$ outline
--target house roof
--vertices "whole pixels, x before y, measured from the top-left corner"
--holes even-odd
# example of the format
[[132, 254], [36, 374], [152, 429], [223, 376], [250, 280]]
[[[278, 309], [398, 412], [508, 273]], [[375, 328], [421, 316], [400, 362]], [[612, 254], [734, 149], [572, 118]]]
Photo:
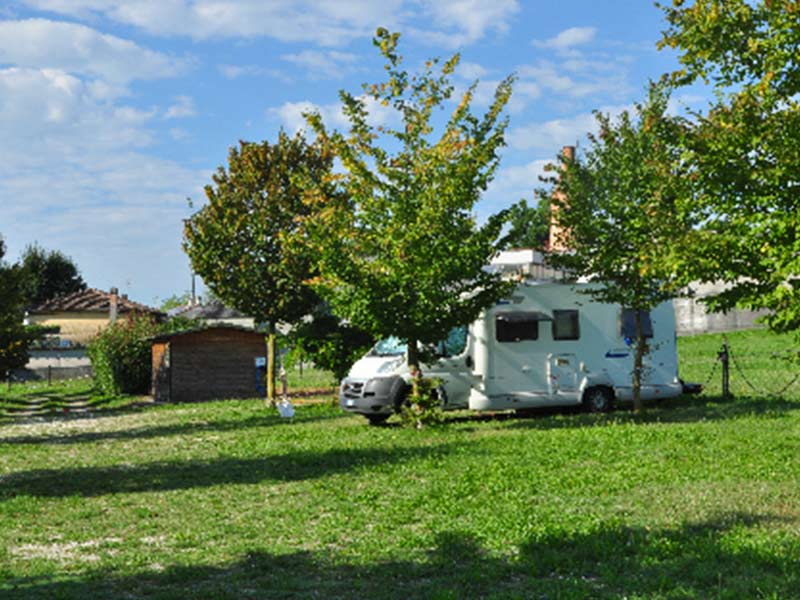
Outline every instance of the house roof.
[[265, 339], [265, 334], [246, 327], [234, 325], [222, 324], [205, 327], [200, 327], [188, 329], [170, 333], [162, 334], [148, 339], [152, 342], [159, 342], [168, 341], [174, 338], [191, 334], [222, 330], [223, 331], [242, 332]]
[[[109, 312], [112, 294], [92, 287], [82, 291], [72, 293], [52, 299], [32, 308], [29, 312], [33, 314], [40, 313], [69, 312]], [[118, 300], [118, 313], [135, 312], [144, 312], [156, 314], [161, 313], [157, 309], [129, 300], [126, 295], [119, 295]]]
[[175, 311], [170, 313], [170, 316], [179, 316], [194, 319], [244, 319], [249, 317], [238, 311], [225, 306], [220, 302], [212, 302], [207, 304], [184, 307], [180, 310]]

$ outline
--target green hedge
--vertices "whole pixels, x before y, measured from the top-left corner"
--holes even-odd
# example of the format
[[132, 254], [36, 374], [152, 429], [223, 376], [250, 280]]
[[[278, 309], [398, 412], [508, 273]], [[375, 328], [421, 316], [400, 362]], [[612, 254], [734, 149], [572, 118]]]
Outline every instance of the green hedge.
[[103, 329], [89, 344], [87, 351], [93, 367], [95, 384], [100, 391], [107, 394], [144, 394], [149, 392], [151, 381], [151, 338], [157, 335], [185, 329], [198, 327], [198, 322], [186, 319], [175, 319], [159, 324], [151, 315], [133, 314]]

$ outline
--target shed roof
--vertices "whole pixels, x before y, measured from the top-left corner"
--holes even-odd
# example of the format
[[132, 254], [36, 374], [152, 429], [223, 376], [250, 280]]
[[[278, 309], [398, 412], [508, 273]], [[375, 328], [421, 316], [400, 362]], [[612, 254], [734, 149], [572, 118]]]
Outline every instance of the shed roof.
[[174, 338], [191, 334], [202, 333], [213, 331], [218, 331], [243, 332], [262, 339], [265, 338], [264, 334], [249, 328], [242, 326], [223, 324], [206, 327], [200, 327], [188, 329], [170, 333], [162, 334], [149, 339], [153, 342], [162, 342], [169, 341]]
[[[40, 313], [69, 312], [110, 312], [112, 294], [93, 288], [87, 288], [86, 290], [75, 292], [49, 300], [33, 308], [29, 312], [33, 314]], [[118, 313], [133, 312], [143, 312], [155, 314], [163, 314], [156, 309], [128, 299], [126, 295], [119, 295], [118, 300]]]

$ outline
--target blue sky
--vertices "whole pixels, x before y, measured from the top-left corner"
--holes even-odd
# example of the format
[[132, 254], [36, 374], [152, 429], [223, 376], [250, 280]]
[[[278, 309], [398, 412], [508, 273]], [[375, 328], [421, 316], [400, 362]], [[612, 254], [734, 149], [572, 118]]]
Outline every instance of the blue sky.
[[[642, 98], [647, 81], [676, 66], [675, 55], [655, 48], [664, 25], [660, 11], [648, 0], [574, 0], [570, 2], [495, 0], [13, 0], [0, 3], [0, 232], [8, 246], [7, 259], [16, 260], [26, 244], [37, 241], [46, 248], [60, 250], [74, 258], [89, 286], [105, 289], [115, 285], [136, 300], [151, 304], [190, 288], [190, 268], [180, 246], [182, 220], [192, 213], [186, 198], [202, 204], [204, 186], [238, 140], [274, 140], [281, 126], [292, 132], [302, 125], [301, 112], [315, 106], [330, 126], [344, 126], [338, 111], [338, 89], [358, 92], [362, 83], [382, 80], [382, 61], [370, 41], [377, 26], [402, 32], [400, 49], [410, 69], [430, 57], [461, 53], [462, 63], [454, 80], [461, 87], [480, 80], [474, 108], [483, 111], [497, 82], [511, 72], [519, 76], [509, 108], [510, 121], [501, 169], [476, 210], [482, 217], [524, 197], [531, 200], [542, 168], [564, 145], [578, 143], [593, 126], [592, 109], [616, 113]], [[698, 104], [704, 97], [693, 90], [675, 99], [676, 104]], [[391, 118], [378, 111], [375, 120]]]

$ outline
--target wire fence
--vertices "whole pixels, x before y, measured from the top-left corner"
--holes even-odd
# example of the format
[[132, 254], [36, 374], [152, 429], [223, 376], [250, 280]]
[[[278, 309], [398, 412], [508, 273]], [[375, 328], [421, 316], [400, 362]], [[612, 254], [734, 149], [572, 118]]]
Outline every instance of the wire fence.
[[692, 383], [701, 383], [703, 387], [703, 394], [713, 396], [748, 396], [794, 398], [800, 398], [800, 355], [797, 349], [782, 349], [778, 350], [749, 347], [745, 344], [738, 345], [730, 344], [725, 338], [715, 352], [708, 351], [703, 353], [679, 354], [679, 369], [683, 380]]

